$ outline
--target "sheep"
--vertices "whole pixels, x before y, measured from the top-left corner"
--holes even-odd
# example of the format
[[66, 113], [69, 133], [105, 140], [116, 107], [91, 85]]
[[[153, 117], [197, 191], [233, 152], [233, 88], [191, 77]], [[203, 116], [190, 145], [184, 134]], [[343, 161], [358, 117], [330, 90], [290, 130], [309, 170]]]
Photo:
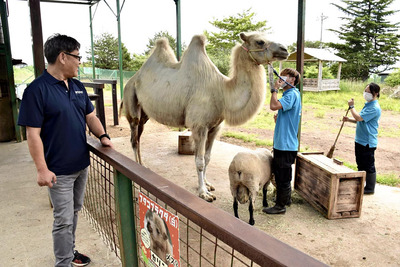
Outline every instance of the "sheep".
[[249, 202], [249, 209], [250, 217], [249, 224], [254, 226], [253, 208], [255, 204], [255, 199], [261, 185], [263, 188], [263, 206], [268, 208], [267, 195], [267, 188], [272, 179], [272, 161], [273, 157], [271, 152], [267, 149], [258, 149], [254, 151], [239, 152], [233, 159], [229, 167], [229, 171], [230, 187], [233, 198], [233, 208], [235, 217], [239, 218], [238, 213], [238, 201], [242, 204]]

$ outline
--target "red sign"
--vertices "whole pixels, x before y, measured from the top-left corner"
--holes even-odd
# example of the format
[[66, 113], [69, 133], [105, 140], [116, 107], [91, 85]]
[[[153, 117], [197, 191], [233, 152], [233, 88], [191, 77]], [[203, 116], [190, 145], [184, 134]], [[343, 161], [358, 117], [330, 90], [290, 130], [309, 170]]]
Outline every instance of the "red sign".
[[155, 202], [143, 194], [139, 192], [139, 208], [141, 241], [142, 253], [143, 259], [147, 266], [168, 267], [180, 267], [179, 248], [179, 218], [167, 210], [163, 208]]

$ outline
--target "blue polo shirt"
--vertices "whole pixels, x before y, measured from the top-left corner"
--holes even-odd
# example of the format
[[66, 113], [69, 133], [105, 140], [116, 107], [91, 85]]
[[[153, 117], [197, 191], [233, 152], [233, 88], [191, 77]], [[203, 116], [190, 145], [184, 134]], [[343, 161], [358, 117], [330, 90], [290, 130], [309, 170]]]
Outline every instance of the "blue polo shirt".
[[82, 83], [75, 79], [68, 79], [69, 91], [64, 82], [56, 79], [45, 70], [41, 76], [36, 79], [28, 86], [24, 92], [19, 112], [18, 125], [41, 128], [40, 136], [43, 142], [45, 158], [48, 168], [57, 175], [68, 175], [86, 168], [90, 163], [86, 137], [86, 115], [92, 112], [94, 108]]
[[364, 146], [369, 145], [370, 148], [377, 148], [378, 138], [377, 140], [378, 133], [379, 121], [381, 114], [381, 109], [377, 99], [370, 102], [366, 102], [365, 105], [359, 114], [362, 117], [363, 121], [357, 121], [355, 141], [356, 142]]
[[283, 108], [278, 110], [278, 114], [274, 134], [274, 149], [285, 151], [297, 151], [299, 145], [297, 136], [298, 130], [301, 114], [301, 100], [300, 93], [297, 88], [292, 88], [283, 92], [283, 96], [278, 100], [281, 104]]

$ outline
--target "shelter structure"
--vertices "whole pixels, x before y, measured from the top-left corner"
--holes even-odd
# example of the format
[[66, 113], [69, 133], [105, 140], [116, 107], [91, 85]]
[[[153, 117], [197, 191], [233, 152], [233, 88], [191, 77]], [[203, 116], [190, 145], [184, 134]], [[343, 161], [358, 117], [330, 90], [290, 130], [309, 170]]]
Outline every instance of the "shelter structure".
[[[342, 63], [348, 61], [332, 53], [326, 49], [308, 48], [304, 48], [304, 62], [318, 62], [318, 78], [303, 78], [303, 90], [306, 91], [317, 91], [315, 92], [334, 90], [340, 90], [339, 86], [340, 80], [341, 69]], [[322, 79], [323, 62], [339, 62], [338, 72], [336, 78], [336, 79]], [[297, 56], [297, 52], [292, 52], [289, 56], [287, 61], [296, 61]]]

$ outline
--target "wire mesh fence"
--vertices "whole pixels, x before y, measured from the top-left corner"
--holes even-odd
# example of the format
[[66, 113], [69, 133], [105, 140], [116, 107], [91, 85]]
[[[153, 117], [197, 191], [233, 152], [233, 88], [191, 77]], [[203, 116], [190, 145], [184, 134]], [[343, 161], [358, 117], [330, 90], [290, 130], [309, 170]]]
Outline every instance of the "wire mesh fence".
[[[325, 266], [324, 264], [301, 252], [269, 236], [263, 232], [235, 218], [231, 215], [204, 201], [160, 176], [141, 166], [116, 151], [109, 152], [104, 148], [93, 137], [87, 137], [91, 156], [91, 164], [83, 212], [103, 238], [105, 242], [121, 261], [124, 261], [125, 248], [120, 246], [123, 242], [121, 213], [130, 212], [117, 207], [115, 203], [120, 203], [116, 180], [121, 178], [119, 174], [132, 181], [132, 193], [129, 199], [134, 203], [131, 207], [134, 220], [135, 230], [136, 242], [133, 246], [140, 266], [153, 266], [145, 255], [145, 248], [141, 241], [141, 224], [139, 199], [142, 194], [167, 211], [179, 217], [179, 266], [295, 266]], [[172, 266], [164, 264], [159, 266]]]
[[[228, 245], [211, 234], [182, 214], [177, 212], [173, 207], [169, 206], [150, 193], [149, 191], [134, 183], [133, 188], [134, 195], [135, 223], [138, 227], [140, 223], [138, 198], [140, 191], [165, 209], [179, 217], [180, 266], [259, 266], [249, 259], [233, 249]], [[113, 169], [110, 165], [95, 154], [91, 153], [91, 162], [88, 181], [86, 189], [83, 212], [98, 233], [99, 233], [110, 250], [114, 252], [117, 257], [121, 259], [120, 248], [120, 242], [118, 234], [117, 217], [115, 204], [114, 189], [114, 173]], [[144, 255], [139, 241], [137, 247], [138, 255]], [[136, 237], [140, 242], [140, 227], [136, 228]], [[141, 265], [146, 266], [147, 264], [144, 259], [140, 256], [139, 261]]]

